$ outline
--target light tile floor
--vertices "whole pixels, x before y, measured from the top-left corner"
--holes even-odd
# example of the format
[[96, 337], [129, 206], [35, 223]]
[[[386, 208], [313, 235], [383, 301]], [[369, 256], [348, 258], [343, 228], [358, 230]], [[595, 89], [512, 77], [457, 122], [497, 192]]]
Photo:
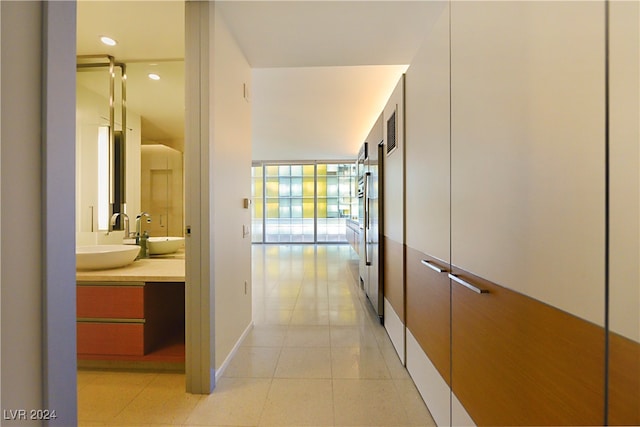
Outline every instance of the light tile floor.
[[431, 426], [435, 425], [406, 370], [401, 364], [386, 333], [357, 285], [354, 274], [355, 254], [348, 245], [254, 245], [253, 250], [253, 308], [254, 326], [210, 396], [186, 394], [184, 374], [88, 371], [78, 372], [79, 418], [81, 426], [387, 426]]

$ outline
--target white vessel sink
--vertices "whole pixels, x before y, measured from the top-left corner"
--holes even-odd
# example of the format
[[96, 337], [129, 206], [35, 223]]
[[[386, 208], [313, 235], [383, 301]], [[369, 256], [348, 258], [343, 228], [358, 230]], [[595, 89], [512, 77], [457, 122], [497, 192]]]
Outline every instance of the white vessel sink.
[[91, 246], [80, 246], [76, 247], [76, 269], [81, 270], [95, 270], [116, 268], [125, 266], [133, 262], [136, 258], [140, 250], [140, 246], [122, 245], [93, 245]]
[[[149, 255], [159, 255], [175, 253], [177, 251], [183, 246], [184, 241], [184, 237], [149, 237], [147, 245], [148, 245]], [[123, 242], [127, 245], [135, 245], [135, 239], [124, 239]]]
[[173, 253], [179, 250], [182, 246], [184, 242], [184, 237], [150, 237], [148, 241], [148, 246], [150, 255], [163, 254], [168, 254]]

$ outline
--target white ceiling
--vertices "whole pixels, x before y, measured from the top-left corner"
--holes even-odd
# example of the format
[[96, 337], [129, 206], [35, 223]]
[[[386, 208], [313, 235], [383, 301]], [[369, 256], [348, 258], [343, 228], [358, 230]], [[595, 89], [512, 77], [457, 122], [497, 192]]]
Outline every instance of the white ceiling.
[[[163, 143], [180, 148], [184, 133], [184, 111], [185, 107], [184, 76], [184, 3], [180, 1], [103, 1], [82, 0], [77, 3], [77, 55], [113, 55], [117, 61], [127, 63], [127, 108], [141, 115], [143, 141]], [[108, 94], [108, 80], [98, 73], [79, 73], [78, 81], [98, 93]], [[99, 37], [107, 34], [119, 43], [111, 48], [101, 43]], [[150, 80], [147, 76], [150, 71], [159, 74], [162, 80], [156, 81]]]
[[[428, 28], [441, 9], [441, 2], [421, 1], [303, 1], [245, 1], [217, 1], [219, 10], [253, 69], [251, 98], [254, 160], [300, 160], [354, 157], [397, 82], [418, 49]], [[82, 0], [78, 2], [78, 55], [110, 53], [128, 65], [128, 107], [143, 116], [143, 138], [155, 141], [181, 139], [184, 132], [184, 75], [181, 61], [184, 55], [184, 3], [180, 1], [104, 1]], [[97, 41], [100, 35], [109, 35], [120, 43], [110, 49]], [[151, 67], [164, 77], [160, 82], [151, 82], [145, 77]]]
[[310, 67], [294, 68], [270, 68], [254, 69], [253, 74], [252, 110], [253, 158], [261, 160], [337, 160], [354, 158], [380, 113], [406, 66], [379, 66]]
[[220, 1], [218, 6], [236, 39], [245, 52], [251, 66], [255, 68], [278, 67], [353, 66], [366, 65], [388, 65], [409, 64], [421, 43], [433, 12], [442, 8], [442, 2], [424, 1], [370, 1], [366, 0], [354, 1], [264, 1]]

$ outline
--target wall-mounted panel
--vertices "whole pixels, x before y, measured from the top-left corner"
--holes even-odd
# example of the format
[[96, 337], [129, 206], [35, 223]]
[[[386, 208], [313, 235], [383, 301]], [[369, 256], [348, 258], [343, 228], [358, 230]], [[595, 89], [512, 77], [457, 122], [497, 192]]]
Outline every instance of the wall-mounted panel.
[[404, 151], [404, 75], [388, 100], [383, 112], [383, 135], [385, 139], [385, 153], [387, 148], [387, 122], [395, 112], [396, 114], [396, 147], [383, 159], [384, 167], [384, 235], [399, 243], [404, 244], [404, 202], [404, 172], [405, 168]]
[[406, 157], [406, 195], [407, 199], [406, 222], [406, 242], [408, 246], [448, 262], [450, 254], [450, 143], [449, 14], [447, 8], [443, 10], [429, 33], [407, 72], [405, 81], [406, 127], [405, 147]]
[[604, 151], [605, 119], [604, 4], [600, 2], [451, 2], [452, 130], [452, 262], [483, 277], [600, 325], [604, 325]]
[[490, 292], [479, 294], [453, 280], [452, 285], [452, 390], [476, 425], [600, 425], [604, 423], [604, 369], [605, 179], [605, 4], [592, 2], [451, 2], [451, 261], [461, 278]]
[[[610, 168], [610, 212], [608, 421], [604, 412], [605, 392], [605, 166], [606, 2], [451, 2], [451, 81], [449, 86], [449, 18], [437, 21], [407, 73], [406, 178], [406, 314], [409, 339], [407, 365], [417, 384], [423, 384], [429, 369], [442, 379], [442, 369], [425, 356], [438, 354], [423, 343], [431, 341], [438, 307], [433, 307], [434, 296], [421, 296], [429, 277], [412, 268], [421, 252], [449, 261], [447, 233], [451, 230], [451, 261], [460, 267], [456, 273], [490, 291], [479, 295], [453, 281], [452, 393], [450, 423], [547, 425], [551, 424], [640, 425], [640, 251], [640, 174], [639, 5], [635, 2], [609, 2]], [[428, 404], [439, 400], [427, 386], [420, 389]], [[451, 135], [448, 127], [449, 87], [451, 91]], [[445, 139], [451, 136], [451, 158]], [[447, 190], [452, 189], [451, 212]], [[449, 161], [452, 168], [450, 182], [447, 174]]]
[[481, 425], [602, 425], [604, 421], [604, 329], [558, 309], [497, 285], [463, 270], [454, 267], [453, 272], [457, 277], [488, 293], [478, 293], [452, 280], [452, 389], [475, 423]]
[[[406, 132], [405, 142], [406, 164], [405, 172], [407, 207], [405, 215], [406, 241], [406, 343], [407, 355], [406, 366], [435, 420], [438, 425], [451, 425], [450, 355], [450, 286], [446, 271], [449, 267], [450, 253], [450, 66], [449, 59], [449, 7], [446, 2], [442, 2], [433, 25], [406, 73], [405, 88]], [[437, 272], [429, 266], [443, 270]]]
[[385, 237], [383, 246], [384, 250], [384, 265], [383, 269], [384, 273], [384, 296], [389, 302], [393, 306], [394, 310], [404, 323], [405, 312], [404, 293], [404, 250], [403, 245], [391, 239]]
[[640, 425], [640, 344], [640, 143], [640, 2], [610, 2], [610, 56], [609, 60], [610, 80], [610, 213], [611, 217], [609, 307], [610, 332], [609, 339], [609, 394], [608, 421], [610, 425]]
[[640, 344], [636, 341], [626, 338], [614, 333], [610, 332], [609, 337], [609, 353], [608, 410], [608, 425], [640, 425], [640, 384]]
[[[383, 290], [385, 302], [384, 311], [384, 319], [385, 327], [389, 333], [400, 358], [404, 364], [405, 356], [405, 345], [404, 332], [405, 322], [404, 255], [405, 233], [405, 195], [404, 118], [404, 74], [393, 92], [382, 113], [384, 143], [383, 150], [383, 223], [384, 242], [383, 247], [383, 271], [384, 279]], [[389, 147], [389, 143], [390, 139], [395, 139], [394, 148]], [[391, 120], [394, 124], [393, 129], [388, 126]], [[394, 310], [392, 314], [388, 308]]]
[[406, 291], [406, 326], [446, 383], [450, 385], [450, 360], [451, 356], [450, 347], [450, 281], [447, 275], [449, 265], [441, 260], [426, 255], [411, 248], [407, 248], [406, 261], [407, 266]]

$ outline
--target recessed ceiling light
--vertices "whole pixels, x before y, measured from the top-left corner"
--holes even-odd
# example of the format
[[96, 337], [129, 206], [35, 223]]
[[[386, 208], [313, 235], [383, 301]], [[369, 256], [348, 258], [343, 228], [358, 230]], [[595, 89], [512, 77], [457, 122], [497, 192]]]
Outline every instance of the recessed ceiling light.
[[102, 36], [100, 39], [103, 44], [110, 46], [114, 46], [117, 44], [116, 40], [106, 36]]
[[160, 80], [160, 76], [157, 74], [153, 73], [149, 73], [148, 76], [150, 79], [155, 80]]

